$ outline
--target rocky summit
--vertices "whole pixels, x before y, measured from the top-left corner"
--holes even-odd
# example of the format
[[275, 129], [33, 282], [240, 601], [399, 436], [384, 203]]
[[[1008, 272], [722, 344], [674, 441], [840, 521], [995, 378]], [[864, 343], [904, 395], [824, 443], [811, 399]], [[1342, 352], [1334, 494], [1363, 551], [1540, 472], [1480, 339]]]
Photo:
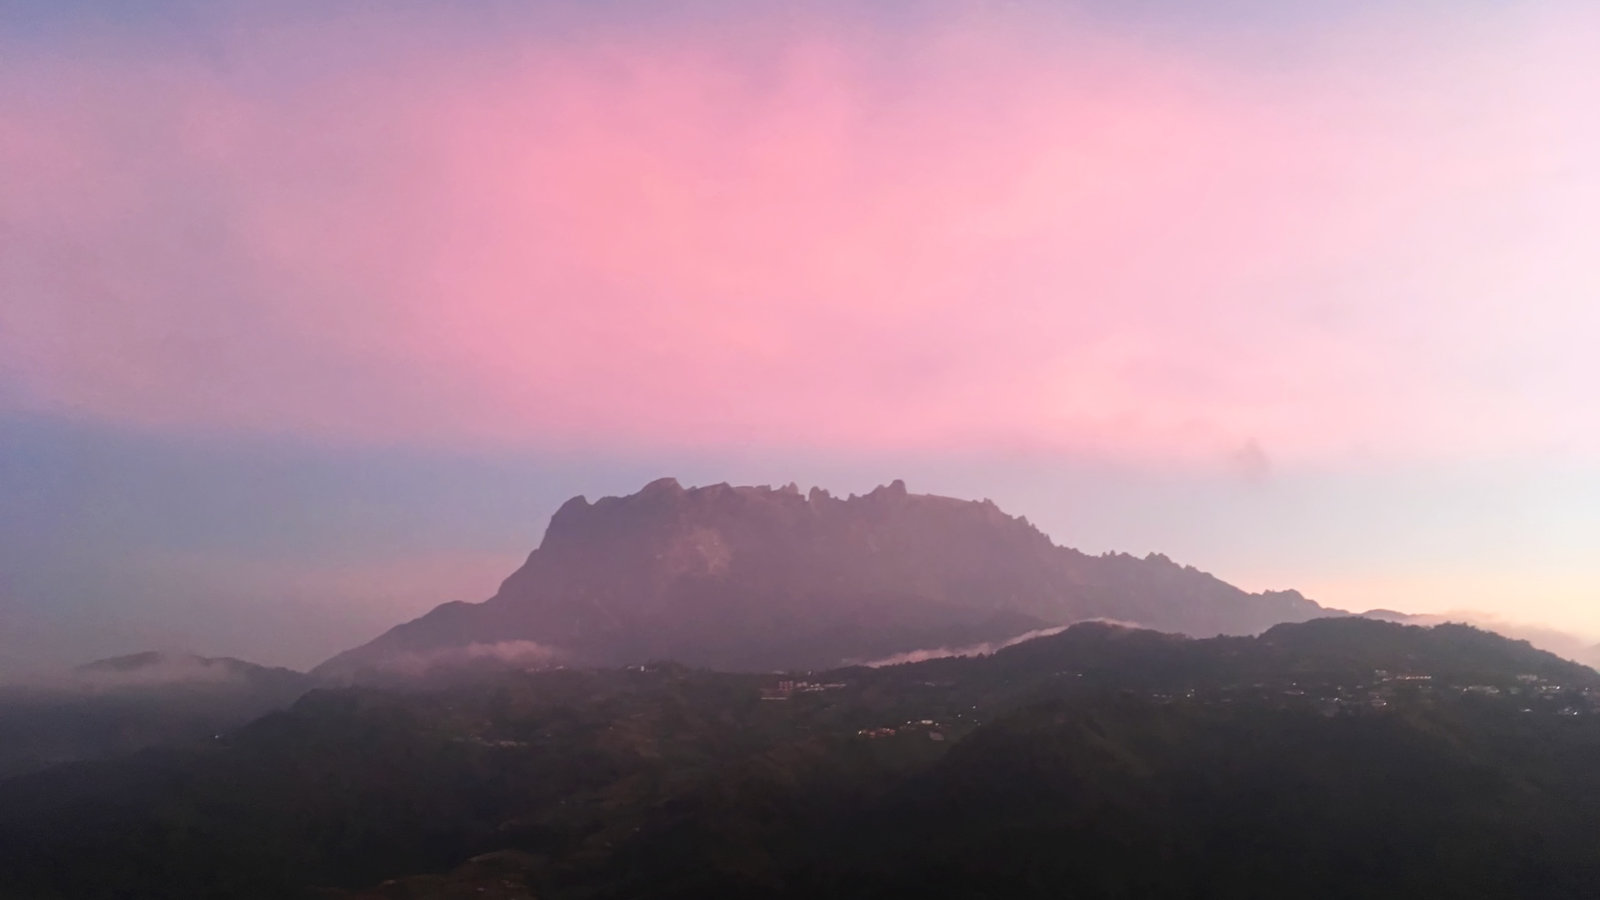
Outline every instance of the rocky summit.
[[1329, 612], [1294, 591], [1250, 593], [1158, 554], [1092, 556], [1057, 545], [1025, 519], [1008, 515], [991, 502], [910, 493], [900, 480], [862, 495], [839, 498], [817, 488], [713, 485], [688, 489], [666, 477], [629, 496], [569, 500], [554, 514], [541, 544], [491, 598], [481, 603], [451, 602], [326, 662], [316, 674], [341, 679], [492, 659], [544, 665], [623, 665], [665, 660], [729, 670], [812, 669], [918, 651], [995, 642], [1088, 619], [1107, 619], [1196, 636], [1257, 633], [1277, 623], [1306, 620]]

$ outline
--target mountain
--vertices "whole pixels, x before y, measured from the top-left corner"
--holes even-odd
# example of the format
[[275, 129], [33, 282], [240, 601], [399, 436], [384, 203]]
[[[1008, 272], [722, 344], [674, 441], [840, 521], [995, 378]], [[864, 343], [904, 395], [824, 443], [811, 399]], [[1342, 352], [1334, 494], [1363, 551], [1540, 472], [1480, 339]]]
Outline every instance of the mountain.
[[1404, 625], [1358, 617], [1332, 617], [1276, 626], [1257, 636], [1190, 640], [1177, 636], [1099, 623], [1082, 623], [1054, 636], [1043, 637], [1000, 650], [983, 666], [1010, 679], [1025, 680], [1067, 662], [1075, 674], [1109, 686], [1157, 689], [1238, 687], [1291, 680], [1307, 687], [1385, 677], [1403, 684], [1412, 676], [1426, 675], [1429, 682], [1454, 685], [1511, 687], [1529, 680], [1600, 689], [1600, 672], [1520, 641], [1467, 625], [1445, 623], [1434, 626]]
[[231, 657], [206, 657], [193, 654], [146, 651], [133, 654], [94, 661], [74, 668], [72, 680], [80, 686], [113, 689], [185, 685], [198, 687], [206, 684], [256, 687], [266, 690], [283, 689], [304, 691], [308, 676], [290, 669], [264, 666]]
[[1520, 643], [1464, 626], [1415, 627], [1345, 617], [1279, 626], [1257, 636], [1198, 639], [1088, 622], [987, 655], [794, 676], [711, 672], [669, 663], [627, 668], [476, 672], [473, 680], [322, 689], [217, 741], [0, 779], [0, 898], [245, 897], [391, 898], [472, 896], [590, 900], [630, 897], [1600, 897], [1600, 767], [1600, 674]]
[[214, 658], [178, 653], [146, 652], [87, 663], [50, 682], [0, 687], [0, 778], [65, 762], [112, 757], [152, 747], [177, 746], [209, 740], [273, 710], [285, 708], [312, 687], [310, 676], [287, 669], [266, 667], [231, 658]]
[[728, 670], [812, 669], [933, 647], [989, 642], [1086, 619], [1107, 618], [1189, 635], [1253, 634], [1280, 622], [1306, 620], [1326, 611], [1294, 591], [1252, 594], [1162, 556], [1090, 555], [1058, 546], [1024, 519], [1007, 515], [992, 503], [909, 493], [901, 481], [841, 500], [819, 489], [713, 486], [688, 489], [665, 477], [628, 497], [572, 498], [554, 514], [541, 544], [489, 601], [448, 603], [318, 667], [314, 674], [342, 679], [380, 671], [504, 657], [543, 663], [634, 664], [662, 658]]

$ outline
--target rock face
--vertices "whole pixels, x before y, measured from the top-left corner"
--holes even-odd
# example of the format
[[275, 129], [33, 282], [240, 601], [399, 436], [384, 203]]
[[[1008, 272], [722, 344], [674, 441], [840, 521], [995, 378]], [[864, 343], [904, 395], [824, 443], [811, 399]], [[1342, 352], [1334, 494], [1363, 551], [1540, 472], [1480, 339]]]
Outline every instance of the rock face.
[[1195, 635], [1255, 633], [1280, 622], [1305, 620], [1325, 612], [1295, 591], [1251, 594], [1157, 554], [1141, 559], [1122, 554], [1094, 557], [1056, 545], [1024, 519], [1008, 516], [992, 503], [910, 493], [901, 481], [844, 500], [820, 490], [716, 485], [685, 490], [674, 479], [660, 479], [632, 496], [569, 500], [554, 514], [540, 548], [483, 604], [448, 603], [324, 664], [313, 674], [344, 679], [369, 671], [504, 655], [536, 662], [617, 665], [665, 659], [723, 669], [819, 668], [924, 648], [1002, 640], [1032, 630], [1100, 617]]

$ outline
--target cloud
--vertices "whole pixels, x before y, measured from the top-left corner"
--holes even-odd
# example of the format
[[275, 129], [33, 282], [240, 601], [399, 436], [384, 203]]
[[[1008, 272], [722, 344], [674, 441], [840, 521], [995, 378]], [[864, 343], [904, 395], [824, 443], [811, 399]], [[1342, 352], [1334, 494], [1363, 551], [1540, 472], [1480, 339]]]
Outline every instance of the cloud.
[[1059, 634], [1071, 626], [1057, 626], [1033, 630], [1001, 641], [984, 642], [958, 647], [940, 647], [908, 651], [869, 661], [850, 662], [846, 665], [859, 665], [873, 668], [921, 662], [932, 659], [989, 655], [1001, 649], [1036, 638]]
[[1367, 453], [1406, 456], [1598, 447], [1600, 433], [1571, 411], [1600, 374], [1578, 336], [1594, 332], [1596, 275], [1578, 239], [1595, 226], [1600, 132], [1583, 118], [1600, 75], [1578, 39], [1589, 14], [1562, 9], [1546, 18], [1480, 12], [1476, 27], [1394, 18], [1348, 23], [1288, 71], [1128, 37], [1070, 17], [937, 15], [908, 35], [856, 21], [765, 19], [746, 28], [589, 30], [558, 41], [513, 28], [494, 39], [384, 12], [217, 31], [206, 51], [86, 35], [0, 48], [0, 293], [0, 403], [144, 428], [286, 434], [326, 441], [562, 449], [784, 446], [850, 450], [1071, 452], [1213, 465], [1241, 446], [1271, 446], [1278, 461]]
[[419, 651], [391, 654], [370, 665], [385, 673], [413, 676], [422, 676], [435, 669], [461, 667], [486, 662], [494, 662], [526, 669], [547, 668], [558, 664], [569, 656], [562, 649], [531, 641], [519, 640], [488, 643], [477, 643], [429, 651]]
[[1241, 480], [1251, 483], [1261, 483], [1270, 478], [1272, 471], [1272, 461], [1258, 441], [1252, 438], [1248, 440], [1229, 456], [1229, 465]]
[[145, 653], [138, 656], [105, 661], [73, 669], [69, 681], [73, 687], [97, 689], [117, 689], [185, 684], [224, 684], [245, 683], [245, 672], [227, 659], [214, 659], [187, 654]]

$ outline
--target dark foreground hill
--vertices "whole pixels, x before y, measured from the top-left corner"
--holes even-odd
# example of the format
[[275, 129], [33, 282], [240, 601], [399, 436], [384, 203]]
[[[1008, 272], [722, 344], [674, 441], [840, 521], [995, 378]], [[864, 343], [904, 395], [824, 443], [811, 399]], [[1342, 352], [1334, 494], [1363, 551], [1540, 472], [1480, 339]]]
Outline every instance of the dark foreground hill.
[[1518, 643], [1462, 626], [1425, 629], [1352, 618], [1279, 626], [1260, 636], [1201, 640], [1089, 623], [984, 657], [787, 676], [718, 673], [669, 664], [619, 669], [500, 672], [423, 691], [361, 687], [321, 690], [204, 748], [57, 768], [0, 784], [0, 897], [61, 897], [898, 897], [1537, 898], [1600, 897], [1600, 674]]
[[972, 645], [1096, 617], [1194, 636], [1256, 633], [1282, 621], [1302, 621], [1328, 612], [1294, 591], [1252, 594], [1162, 556], [1088, 555], [1056, 545], [1024, 519], [1008, 516], [992, 503], [909, 493], [900, 481], [858, 497], [838, 499], [819, 489], [713, 486], [689, 489], [662, 478], [632, 496], [570, 500], [553, 516], [542, 543], [491, 599], [482, 603], [449, 603], [321, 666], [316, 675], [346, 679], [373, 672], [422, 670], [434, 663], [493, 657], [571, 664], [626, 665], [664, 658], [726, 670], [821, 668], [926, 648]]

